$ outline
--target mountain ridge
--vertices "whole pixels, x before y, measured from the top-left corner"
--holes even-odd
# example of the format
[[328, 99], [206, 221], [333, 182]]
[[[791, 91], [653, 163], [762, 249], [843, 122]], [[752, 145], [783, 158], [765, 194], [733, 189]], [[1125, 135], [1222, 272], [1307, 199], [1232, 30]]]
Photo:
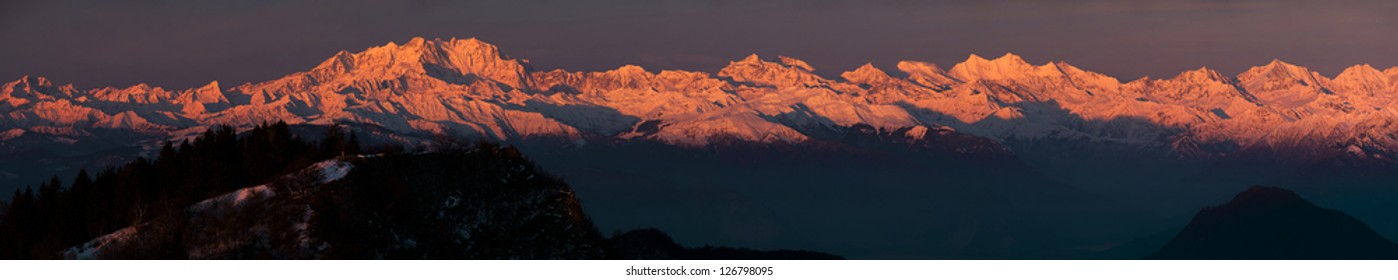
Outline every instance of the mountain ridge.
[[1202, 209], [1173, 239], [1147, 258], [1152, 259], [1390, 259], [1398, 255], [1398, 245], [1384, 238], [1363, 222], [1343, 212], [1319, 207], [1296, 193], [1282, 188], [1255, 186], [1238, 194], [1227, 203]]
[[[1249, 149], [1324, 149], [1359, 158], [1388, 163], [1398, 154], [1398, 134], [1383, 132], [1398, 130], [1398, 67], [1382, 70], [1357, 64], [1333, 79], [1277, 59], [1231, 78], [1205, 67], [1165, 79], [1144, 78], [1126, 82], [1059, 61], [1034, 66], [1012, 52], [991, 60], [973, 54], [947, 71], [930, 62], [902, 61], [895, 67], [907, 77], [895, 76], [867, 64], [833, 78], [821, 77], [806, 61], [781, 55], [769, 62], [754, 53], [713, 73], [678, 70], [650, 71], [632, 64], [600, 72], [534, 71], [525, 59], [512, 58], [493, 45], [476, 39], [426, 39], [417, 36], [401, 45], [393, 42], [356, 52], [340, 51], [313, 68], [271, 80], [226, 87], [215, 81], [198, 88], [171, 90], [145, 85], [83, 89], [31, 75], [3, 85], [0, 95], [0, 127], [80, 140], [88, 128], [126, 129], [162, 138], [219, 124], [247, 127], [261, 122], [282, 120], [307, 124], [358, 123], [385, 127], [392, 131], [473, 136], [505, 141], [542, 136], [579, 140], [652, 140], [680, 146], [704, 147], [718, 136], [756, 142], [799, 142], [811, 138], [800, 126], [851, 127], [862, 124], [884, 129], [949, 126], [960, 132], [997, 140], [1055, 138], [1171, 151], [1182, 156], [1212, 158]], [[1226, 143], [1234, 149], [1199, 151], [1178, 148], [1182, 142], [1212, 144]], [[648, 121], [657, 125], [655, 133], [635, 134], [626, 132]], [[1358, 123], [1373, 129], [1361, 132], [1368, 138], [1350, 135]]]

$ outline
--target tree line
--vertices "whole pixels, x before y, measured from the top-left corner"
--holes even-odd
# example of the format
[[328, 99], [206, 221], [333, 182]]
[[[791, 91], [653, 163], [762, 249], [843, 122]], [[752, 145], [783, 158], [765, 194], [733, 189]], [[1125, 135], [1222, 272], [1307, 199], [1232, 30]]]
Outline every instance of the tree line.
[[83, 169], [67, 185], [57, 176], [39, 184], [38, 188], [29, 187], [15, 192], [0, 214], [0, 259], [55, 259], [64, 250], [105, 234], [179, 211], [196, 202], [245, 187], [266, 183], [284, 175], [303, 169], [316, 162], [342, 155], [360, 153], [358, 137], [331, 125], [319, 141], [309, 141], [293, 134], [285, 121], [270, 124], [264, 123], [242, 133], [229, 126], [212, 127], [199, 136], [176, 143], [166, 141], [155, 156], [138, 158], [124, 165], [108, 167], [94, 175]]

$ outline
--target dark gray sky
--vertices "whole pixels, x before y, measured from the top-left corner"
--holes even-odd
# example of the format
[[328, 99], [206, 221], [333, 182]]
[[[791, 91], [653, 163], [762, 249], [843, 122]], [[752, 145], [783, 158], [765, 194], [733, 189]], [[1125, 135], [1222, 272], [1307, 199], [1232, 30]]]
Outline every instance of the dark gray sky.
[[650, 70], [671, 69], [713, 71], [752, 52], [769, 58], [779, 54], [808, 60], [822, 74], [832, 76], [869, 61], [891, 72], [893, 63], [905, 59], [928, 61], [947, 67], [974, 53], [992, 57], [1013, 51], [1035, 64], [1060, 60], [1127, 80], [1143, 76], [1166, 77], [1205, 65], [1229, 74], [1279, 58], [1332, 76], [1348, 65], [1369, 63], [1382, 69], [1398, 64], [1398, 1], [1230, 1], [1214, 0], [1150, 1], [836, 1], [832, 0], [710, 1], [628, 0], [404, 1], [350, 0], [335, 1], [75, 0], [0, 1], [0, 80], [12, 80], [29, 73], [84, 87], [125, 86], [141, 82], [181, 89], [219, 80], [226, 86], [270, 79], [312, 67], [339, 50], [357, 51], [391, 41], [402, 43], [412, 37], [476, 37], [500, 46], [508, 55], [532, 60], [535, 69], [603, 70], [634, 63]]

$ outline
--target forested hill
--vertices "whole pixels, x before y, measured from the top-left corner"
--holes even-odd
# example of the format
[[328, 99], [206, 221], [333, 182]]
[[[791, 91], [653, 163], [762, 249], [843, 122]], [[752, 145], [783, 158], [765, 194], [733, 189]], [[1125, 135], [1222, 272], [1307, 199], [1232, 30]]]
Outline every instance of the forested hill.
[[137, 159], [124, 165], [109, 167], [94, 174], [84, 170], [67, 182], [55, 176], [46, 182], [14, 193], [0, 221], [0, 257], [7, 259], [35, 258], [40, 259], [57, 258], [60, 251], [113, 231], [172, 214], [196, 202], [252, 185], [264, 184], [274, 179], [305, 168], [316, 162], [344, 154], [359, 153], [358, 137], [330, 128], [320, 141], [308, 141], [292, 133], [285, 122], [262, 124], [240, 134], [227, 125], [208, 130], [198, 137], [177, 143], [167, 142], [154, 157]]

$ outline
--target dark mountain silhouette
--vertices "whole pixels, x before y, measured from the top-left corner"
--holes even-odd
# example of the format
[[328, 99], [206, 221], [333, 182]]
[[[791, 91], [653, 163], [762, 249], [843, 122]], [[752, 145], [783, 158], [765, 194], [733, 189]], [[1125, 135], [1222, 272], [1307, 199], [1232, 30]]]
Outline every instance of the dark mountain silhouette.
[[1387, 259], [1398, 258], [1398, 246], [1378, 234], [1363, 222], [1342, 212], [1318, 207], [1290, 190], [1273, 187], [1253, 187], [1237, 195], [1227, 204], [1202, 209], [1177, 236], [1147, 259]]
[[766, 251], [741, 248], [706, 246], [694, 248], [686, 248], [675, 242], [666, 234], [657, 229], [650, 228], [634, 230], [615, 235], [609, 240], [609, 249], [614, 258], [623, 259], [651, 260], [664, 259], [707, 260], [774, 260], [789, 259], [812, 260], [829, 260], [844, 259], [843, 257], [819, 252], [799, 250], [782, 250]]

